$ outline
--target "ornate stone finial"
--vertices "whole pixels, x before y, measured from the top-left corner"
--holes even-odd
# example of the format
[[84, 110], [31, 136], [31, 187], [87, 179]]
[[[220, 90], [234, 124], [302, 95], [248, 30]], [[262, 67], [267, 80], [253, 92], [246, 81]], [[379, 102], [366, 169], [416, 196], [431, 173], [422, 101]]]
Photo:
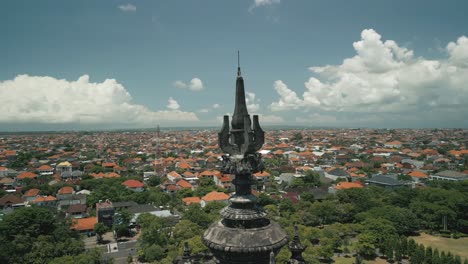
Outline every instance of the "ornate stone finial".
[[184, 243], [184, 248], [183, 259], [185, 262], [183, 263], [191, 263], [191, 257], [190, 250], [188, 244], [188, 243], [186, 240]]
[[299, 237], [297, 224], [294, 224], [294, 235], [292, 240], [289, 245], [289, 249], [291, 253], [291, 257], [290, 258], [289, 263], [300, 264], [305, 263], [305, 261], [302, 256], [302, 252], [307, 248], [302, 245], [302, 244]]
[[270, 254], [270, 260], [269, 264], [275, 264], [276, 263], [275, 259], [275, 255], [273, 251], [271, 251]]
[[238, 67], [237, 76], [240, 77], [241, 76], [240, 63], [240, 54], [238, 49]]
[[264, 132], [260, 126], [258, 116], [254, 115], [252, 121], [247, 110], [244, 86], [244, 81], [240, 72], [240, 65], [238, 65], [238, 72], [236, 83], [235, 105], [231, 125], [228, 116], [225, 116], [221, 130], [218, 134], [219, 146], [224, 153], [223, 157], [223, 164], [220, 170], [222, 173], [236, 175], [232, 183], [235, 187], [235, 194], [229, 199], [230, 204], [220, 211], [222, 219], [211, 225], [203, 234], [202, 241], [222, 264], [270, 264], [270, 252], [278, 252], [280, 248], [287, 244], [287, 235], [277, 223], [267, 218], [265, 210], [258, 204], [258, 198], [252, 195], [253, 174], [264, 169], [261, 154], [256, 152], [262, 147], [264, 140]]

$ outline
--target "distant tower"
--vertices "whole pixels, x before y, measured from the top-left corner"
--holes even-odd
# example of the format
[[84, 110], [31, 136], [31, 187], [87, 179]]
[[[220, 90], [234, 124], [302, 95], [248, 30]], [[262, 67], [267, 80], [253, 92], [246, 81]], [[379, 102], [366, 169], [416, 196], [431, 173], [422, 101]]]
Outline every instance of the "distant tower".
[[230, 204], [221, 211], [222, 219], [212, 224], [204, 233], [202, 241], [222, 264], [270, 264], [271, 253], [276, 254], [287, 242], [287, 235], [279, 225], [266, 217], [267, 213], [258, 203], [256, 196], [252, 195], [251, 185], [254, 183], [252, 174], [263, 170], [264, 168], [261, 156], [257, 151], [261, 149], [264, 142], [264, 132], [260, 127], [258, 115], [254, 115], [252, 121], [246, 107], [244, 84], [239, 65], [238, 64], [234, 112], [230, 126], [228, 115], [224, 116], [224, 120], [221, 130], [218, 134], [219, 146], [223, 152], [230, 155], [223, 155], [223, 164], [221, 171], [226, 174], [234, 174], [235, 193], [230, 199]]
[[161, 148], [160, 143], [161, 145], [160, 138], [160, 127], [158, 123], [156, 131], [156, 147], [154, 163], [154, 171], [157, 176], [161, 176], [162, 175], [164, 171], [164, 167], [162, 163]]

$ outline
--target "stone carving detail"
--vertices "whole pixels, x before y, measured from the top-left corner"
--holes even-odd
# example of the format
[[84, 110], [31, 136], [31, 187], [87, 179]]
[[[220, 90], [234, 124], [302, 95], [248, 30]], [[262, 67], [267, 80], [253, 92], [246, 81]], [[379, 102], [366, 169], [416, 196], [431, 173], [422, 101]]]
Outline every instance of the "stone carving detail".
[[287, 242], [287, 235], [278, 224], [266, 218], [266, 213], [257, 202], [257, 198], [252, 194], [253, 174], [265, 170], [260, 153], [256, 153], [264, 143], [264, 132], [260, 126], [258, 116], [254, 114], [252, 123], [248, 113], [245, 99], [244, 82], [238, 66], [236, 85], [236, 95], [234, 113], [230, 125], [228, 116], [224, 116], [223, 124], [221, 130], [218, 134], [219, 146], [223, 152], [221, 172], [225, 174], [232, 174], [236, 176], [233, 182], [235, 186], [235, 194], [231, 197], [229, 206], [225, 207], [221, 212], [222, 219], [209, 227], [205, 232], [201, 241], [210, 249], [213, 254], [221, 263], [232, 264], [266, 264], [270, 262], [270, 253], [276, 254]]

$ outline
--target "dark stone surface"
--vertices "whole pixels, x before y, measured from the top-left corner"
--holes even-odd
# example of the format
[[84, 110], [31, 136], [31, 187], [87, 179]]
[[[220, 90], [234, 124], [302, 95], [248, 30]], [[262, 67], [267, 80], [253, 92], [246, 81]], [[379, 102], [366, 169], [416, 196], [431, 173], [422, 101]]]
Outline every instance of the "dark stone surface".
[[235, 174], [234, 184], [237, 193], [230, 199], [230, 205], [221, 211], [222, 219], [209, 227], [205, 232], [202, 238], [203, 243], [208, 247], [221, 264], [265, 264], [270, 263], [270, 255], [272, 251], [275, 255], [288, 241], [285, 231], [276, 223], [266, 218], [266, 214], [262, 207], [257, 203], [257, 198], [252, 195], [251, 185], [253, 185], [252, 174], [264, 169], [260, 154], [256, 153], [262, 146], [264, 142], [264, 132], [260, 126], [258, 116], [253, 116], [253, 126], [247, 110], [245, 99], [244, 81], [239, 68], [236, 83], [236, 93], [235, 108], [230, 128], [229, 124], [229, 117], [225, 115], [222, 128], [218, 135], [220, 148], [229, 155], [223, 155], [223, 165], [221, 169], [222, 173]]

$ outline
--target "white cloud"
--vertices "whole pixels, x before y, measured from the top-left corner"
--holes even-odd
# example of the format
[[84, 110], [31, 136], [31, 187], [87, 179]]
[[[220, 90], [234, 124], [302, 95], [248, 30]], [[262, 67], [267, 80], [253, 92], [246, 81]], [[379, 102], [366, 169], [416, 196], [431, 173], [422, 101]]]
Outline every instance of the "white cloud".
[[183, 89], [187, 88], [193, 91], [200, 91], [204, 89], [203, 82], [198, 78], [194, 78], [188, 83], [186, 83], [180, 80], [175, 81], [173, 84], [174, 87]]
[[174, 87], [179, 88], [187, 88], [187, 84], [182, 81], [178, 80], [174, 82], [173, 85]]
[[168, 100], [168, 103], [167, 108], [171, 110], [177, 110], [181, 107], [180, 106], [176, 100], [174, 100], [171, 96]]
[[190, 89], [194, 91], [199, 91], [203, 89], [204, 88], [203, 85], [202, 81], [198, 78], [194, 78], [190, 81], [189, 88]]
[[194, 113], [179, 111], [180, 105], [170, 97], [168, 106], [170, 110], [152, 111], [142, 105], [133, 104], [131, 96], [125, 88], [114, 79], [107, 79], [100, 83], [89, 82], [89, 75], [84, 75], [75, 81], [71, 81], [49, 77], [19, 75], [13, 79], [0, 82], [0, 97], [3, 101], [0, 105], [0, 123], [38, 123], [57, 124], [68, 123], [91, 124], [104, 124], [116, 123], [123, 124], [146, 124], [158, 122], [189, 122], [199, 120]]
[[280, 98], [278, 102], [273, 102], [270, 107], [272, 111], [278, 111], [290, 109], [298, 109], [303, 103], [301, 99], [299, 99], [296, 93], [288, 88], [286, 84], [280, 80], [276, 80], [278, 81], [275, 81], [273, 86], [276, 91], [280, 96]]
[[210, 112], [210, 109], [203, 108], [203, 109], [198, 110], [198, 112], [202, 113], [206, 113]]
[[458, 66], [463, 67], [468, 67], [468, 38], [464, 36], [458, 38], [457, 42], [450, 42], [447, 46], [447, 50], [450, 56], [450, 59], [452, 63]]
[[259, 121], [261, 126], [263, 124], [261, 123], [272, 124], [279, 124], [284, 123], [284, 119], [282, 117], [274, 115], [259, 115]]
[[279, 4], [280, 2], [280, 0], [254, 0], [254, 1], [250, 7], [249, 8], [249, 12], [253, 11], [253, 9], [258, 7], [265, 6], [269, 6], [275, 4]]
[[118, 7], [119, 9], [124, 12], [136, 12], [136, 6], [129, 3], [130, 4], [120, 5]]
[[450, 42], [447, 46], [449, 58], [437, 60], [431, 60], [420, 57], [415, 57], [413, 51], [400, 46], [393, 40], [382, 41], [380, 35], [372, 29], [366, 29], [361, 32], [361, 40], [352, 44], [357, 54], [353, 57], [344, 59], [342, 64], [308, 68], [317, 77], [312, 77], [304, 83], [305, 91], [300, 98], [280, 80], [274, 82], [274, 88], [280, 96], [279, 100], [270, 105], [271, 110], [278, 111], [301, 109], [308, 111], [373, 113], [408, 113], [415, 116], [419, 116], [429, 110], [443, 118], [449, 108], [455, 108], [459, 110], [461, 116], [468, 113], [467, 105], [468, 93], [468, 40], [465, 36], [461, 37], [455, 42]]
[[216, 109], [220, 107], [220, 104], [216, 103], [212, 105], [212, 108]]
[[260, 108], [260, 106], [258, 102], [259, 101], [255, 99], [256, 94], [251, 92], [247, 92], [245, 93], [246, 97], [246, 103], [248, 111], [253, 113], [257, 112]]

